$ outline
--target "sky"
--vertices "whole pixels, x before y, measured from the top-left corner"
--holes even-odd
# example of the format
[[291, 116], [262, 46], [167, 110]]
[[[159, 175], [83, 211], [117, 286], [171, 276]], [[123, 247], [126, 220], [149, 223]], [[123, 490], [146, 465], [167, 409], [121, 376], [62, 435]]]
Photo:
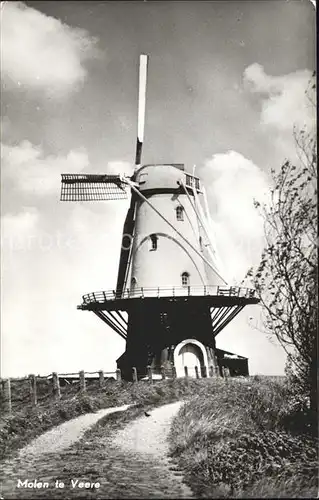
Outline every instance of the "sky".
[[[271, 186], [269, 174], [271, 168], [279, 169], [286, 158], [296, 160], [292, 131], [294, 125], [312, 127], [314, 119], [304, 94], [315, 65], [315, 9], [309, 0], [225, 1], [126, 1], [2, 2], [1, 9], [1, 325], [1, 376], [17, 376], [35, 373], [112, 370], [125, 348], [124, 341], [92, 313], [75, 309], [83, 295], [92, 291], [113, 289], [116, 282], [122, 227], [129, 201], [69, 204], [60, 202], [60, 173], [131, 172], [134, 160], [137, 129], [138, 60], [140, 53], [149, 54], [143, 163], [183, 163], [191, 173], [194, 165], [206, 188], [220, 253], [227, 272], [239, 284], [250, 266], [258, 264], [263, 246], [262, 221], [253, 206], [253, 200], [266, 200]], [[217, 347], [249, 357], [250, 374], [278, 375], [284, 372], [285, 357], [283, 351], [266, 336], [261, 323], [259, 306], [248, 306], [217, 338]]]

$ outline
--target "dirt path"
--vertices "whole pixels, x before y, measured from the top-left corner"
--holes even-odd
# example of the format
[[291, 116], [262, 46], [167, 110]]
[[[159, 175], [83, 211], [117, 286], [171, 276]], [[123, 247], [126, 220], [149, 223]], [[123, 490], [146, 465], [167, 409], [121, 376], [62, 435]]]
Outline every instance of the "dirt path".
[[[110, 419], [114, 419], [111, 426], [107, 414], [126, 409], [126, 407], [112, 408], [93, 414], [89, 414], [65, 423], [38, 438], [31, 444], [23, 449], [16, 458], [4, 462], [0, 471], [0, 493], [4, 499], [27, 500], [45, 500], [86, 499], [93, 500], [148, 498], [192, 498], [192, 493], [182, 480], [181, 474], [174, 466], [168, 457], [168, 444], [167, 439], [172, 418], [178, 411], [182, 403], [172, 403], [150, 411], [150, 417], [144, 416], [130, 422], [127, 412], [123, 412], [119, 418], [130, 423], [118, 430], [117, 419], [110, 414]], [[49, 486], [45, 488], [32, 487], [32, 488], [19, 487], [19, 481], [34, 481], [47, 482]], [[98, 483], [98, 487], [86, 489], [74, 485], [74, 481]], [[57, 480], [65, 484], [60, 490], [56, 485]], [[139, 411], [133, 407], [127, 411], [133, 413]]]
[[180, 401], [174, 403], [165, 405], [150, 412], [148, 416], [144, 416], [134, 421], [117, 434], [113, 441], [114, 445], [126, 450], [153, 455], [155, 457], [163, 456], [167, 455], [169, 450], [167, 440], [170, 427], [173, 416], [178, 412], [182, 404]]
[[19, 451], [19, 458], [34, 456], [56, 452], [60, 452], [64, 449], [69, 447], [83, 436], [84, 432], [94, 425], [99, 420], [105, 416], [115, 412], [124, 411], [131, 405], [124, 405], [120, 407], [114, 407], [100, 410], [95, 413], [91, 413], [85, 414], [64, 423], [44, 433], [34, 440], [28, 445]]
[[[169, 450], [168, 436], [172, 420], [181, 407], [182, 402], [176, 402], [158, 408], [149, 413], [149, 416], [144, 416], [132, 422], [116, 435], [112, 441], [112, 445], [121, 449], [139, 456], [145, 460], [145, 455], [149, 456], [160, 477], [164, 475], [167, 488], [167, 492], [158, 491], [159, 498], [192, 498], [192, 492], [183, 482], [181, 474], [172, 465], [171, 461], [168, 456]], [[155, 489], [161, 486], [161, 481], [153, 483]]]

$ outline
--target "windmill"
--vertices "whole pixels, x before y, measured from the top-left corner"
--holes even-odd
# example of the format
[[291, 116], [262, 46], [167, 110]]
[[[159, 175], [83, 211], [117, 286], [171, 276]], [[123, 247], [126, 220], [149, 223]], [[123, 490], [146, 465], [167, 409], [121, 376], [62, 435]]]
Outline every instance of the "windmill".
[[[248, 304], [258, 303], [254, 290], [228, 285], [222, 273], [215, 240], [212, 236], [210, 228], [210, 218], [205, 190], [199, 178], [186, 171], [183, 164], [141, 164], [144, 129], [148, 56], [140, 55], [139, 71], [138, 128], [134, 171], [132, 175], [82, 174], [62, 174], [61, 201], [85, 201], [120, 200], [132, 196], [124, 224], [116, 287], [112, 290], [96, 292], [85, 295], [78, 309], [92, 311], [126, 341], [126, 351], [116, 362], [126, 380], [132, 379], [132, 368], [136, 367], [139, 378], [145, 376], [148, 365], [152, 365], [155, 371], [164, 365], [168, 369], [174, 366], [178, 377], [184, 375], [185, 366], [204, 376], [220, 371], [215, 339], [225, 326]], [[215, 367], [212, 373], [209, 367]]]

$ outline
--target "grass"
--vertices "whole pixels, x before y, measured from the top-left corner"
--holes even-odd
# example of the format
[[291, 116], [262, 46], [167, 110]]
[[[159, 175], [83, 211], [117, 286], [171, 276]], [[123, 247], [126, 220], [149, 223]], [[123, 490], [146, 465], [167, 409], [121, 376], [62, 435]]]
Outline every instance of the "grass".
[[34, 409], [29, 405], [27, 388], [20, 386], [20, 394], [17, 390], [12, 416], [4, 415], [0, 420], [0, 458], [12, 457], [17, 450], [40, 434], [54, 426], [82, 414], [103, 408], [128, 404], [136, 405], [125, 412], [112, 414], [102, 419], [85, 434], [85, 438], [63, 453], [63, 460], [51, 454], [47, 463], [41, 465], [41, 460], [36, 465], [44, 474], [54, 470], [59, 478], [79, 477], [82, 471], [91, 469], [90, 478], [105, 478], [109, 481], [107, 489], [95, 496], [111, 494], [111, 483], [116, 498], [125, 498], [146, 489], [147, 477], [143, 484], [131, 485], [126, 473], [122, 475], [123, 489], [116, 485], [120, 467], [132, 468], [132, 482], [136, 474], [136, 468], [147, 469], [142, 459], [136, 462], [114, 452], [106, 458], [104, 437], [143, 414], [144, 410], [182, 399], [187, 401], [173, 422], [171, 433], [171, 456], [185, 475], [185, 479], [197, 498], [315, 498], [317, 494], [317, 453], [316, 418], [302, 402], [293, 397], [284, 380], [267, 377], [252, 377], [248, 379], [183, 379], [159, 381], [151, 385], [146, 382], [133, 383], [108, 381], [101, 390], [96, 382], [88, 384], [86, 395], [78, 393], [76, 386], [69, 386], [63, 389], [61, 401], [53, 400], [48, 387], [44, 384], [38, 389], [39, 403]]
[[171, 433], [171, 454], [185, 472], [186, 482], [192, 487], [196, 498], [279, 498], [304, 497], [316, 497], [318, 485], [317, 442], [314, 430], [314, 416], [292, 400], [292, 396], [284, 381], [275, 380], [265, 377], [252, 377], [248, 381], [208, 379], [206, 385], [198, 388], [198, 394], [183, 406], [173, 423]]
[[[0, 473], [0, 481], [3, 497], [7, 499], [24, 499], [55, 500], [68, 498], [85, 499], [95, 499], [160, 498], [174, 498], [167, 474], [167, 470], [160, 467], [156, 459], [112, 446], [112, 436], [128, 423], [144, 414], [144, 406], [140, 403], [124, 412], [114, 413], [102, 418], [82, 436], [81, 440], [58, 453], [50, 453], [31, 458], [22, 462], [18, 460], [6, 461]], [[37, 479], [48, 481], [51, 486], [47, 489], [17, 489], [17, 479], [34, 478], [36, 472]], [[94, 483], [99, 482], [101, 487], [97, 489], [72, 489], [71, 480], [78, 479]], [[65, 489], [54, 488], [54, 484], [57, 478], [64, 483]]]
[[159, 381], [152, 385], [147, 382], [140, 382], [136, 384], [128, 382], [106, 381], [104, 388], [99, 388], [98, 383], [88, 383], [86, 395], [79, 393], [77, 386], [68, 386], [63, 389], [61, 400], [55, 400], [50, 392], [50, 385], [44, 382], [38, 389], [38, 404], [33, 408], [29, 401], [28, 387], [21, 384], [19, 386], [19, 390], [16, 388], [12, 414], [3, 413], [0, 419], [0, 459], [7, 458], [14, 455], [18, 449], [29, 443], [32, 439], [55, 426], [85, 413], [97, 411], [102, 408], [114, 407], [126, 404], [132, 404], [146, 409], [163, 404], [173, 402], [196, 393], [198, 387], [204, 384], [206, 380], [189, 380], [179, 379]]

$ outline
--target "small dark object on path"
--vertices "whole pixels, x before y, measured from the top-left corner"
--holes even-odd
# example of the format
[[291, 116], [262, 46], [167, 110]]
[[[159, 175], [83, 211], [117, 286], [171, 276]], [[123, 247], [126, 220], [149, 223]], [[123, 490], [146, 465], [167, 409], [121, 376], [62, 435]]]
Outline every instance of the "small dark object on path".
[[151, 416], [148, 412], [144, 411], [144, 413], [146, 417], [150, 417]]

